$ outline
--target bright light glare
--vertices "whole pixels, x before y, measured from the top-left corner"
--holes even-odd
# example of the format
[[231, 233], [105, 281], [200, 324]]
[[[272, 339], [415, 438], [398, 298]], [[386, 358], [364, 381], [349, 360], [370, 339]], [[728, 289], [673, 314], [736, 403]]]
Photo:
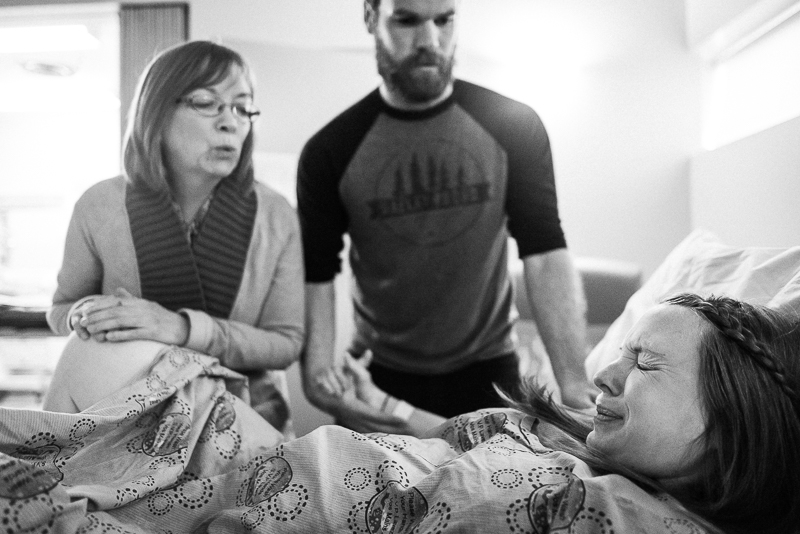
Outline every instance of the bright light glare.
[[718, 64], [714, 69], [708, 94], [706, 125], [703, 143], [705, 148], [710, 150], [758, 132], [800, 115], [800, 23], [800, 15], [795, 17], [732, 57]]
[[57, 84], [61, 79], [56, 79], [54, 84], [18, 84], [14, 86], [0, 86], [0, 113], [60, 113], [105, 114], [120, 108], [120, 99], [108, 91], [101, 88]]
[[0, 53], [21, 53], [89, 50], [98, 48], [100, 43], [88, 30], [85, 25], [58, 25], [52, 26], [15, 27], [0, 28]]
[[563, 25], [555, 23], [547, 24], [538, 24], [533, 29], [529, 18], [521, 17], [517, 20], [508, 20], [501, 30], [489, 25], [473, 35], [463, 30], [460, 43], [470, 52], [491, 62], [491, 72], [480, 73], [474, 77], [500, 93], [540, 109], [547, 109], [564, 111], [574, 109], [583, 87], [581, 82], [588, 64], [594, 63], [596, 50], [587, 34], [565, 31]]

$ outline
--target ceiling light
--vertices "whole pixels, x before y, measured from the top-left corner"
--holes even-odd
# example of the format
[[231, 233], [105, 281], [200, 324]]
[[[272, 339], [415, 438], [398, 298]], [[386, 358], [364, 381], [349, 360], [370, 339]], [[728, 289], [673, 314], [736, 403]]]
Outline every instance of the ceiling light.
[[24, 69], [35, 74], [39, 74], [51, 76], [70, 76], [75, 74], [75, 69], [67, 65], [60, 63], [36, 61], [27, 61], [21, 64]]
[[65, 51], [92, 50], [99, 47], [99, 41], [88, 30], [85, 25], [58, 25], [50, 26], [13, 27], [0, 28], [0, 53], [58, 52]]

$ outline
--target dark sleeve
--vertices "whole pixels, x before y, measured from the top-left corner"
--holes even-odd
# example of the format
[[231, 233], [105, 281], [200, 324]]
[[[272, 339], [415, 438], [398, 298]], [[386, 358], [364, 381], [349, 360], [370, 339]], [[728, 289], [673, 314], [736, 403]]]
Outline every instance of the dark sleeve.
[[302, 239], [306, 278], [306, 282], [326, 282], [332, 280], [341, 269], [340, 254], [344, 245], [343, 236], [348, 227], [348, 216], [339, 192], [339, 185], [350, 161], [382, 108], [379, 93], [375, 91], [341, 114], [311, 138], [304, 147], [299, 158], [297, 181], [297, 200]]
[[548, 135], [540, 118], [532, 109], [527, 108], [528, 113], [519, 116], [525, 119], [518, 125], [520, 132], [511, 139], [517, 142], [508, 146], [509, 156], [509, 170], [506, 206], [509, 232], [517, 242], [520, 257], [566, 247], [566, 242], [559, 215], [551, 149]]
[[506, 210], [508, 217], [508, 228], [511, 235], [516, 240], [520, 257], [566, 247], [566, 243], [558, 211], [553, 164], [549, 138], [540, 117], [528, 106], [479, 87], [461, 82], [464, 104], [467, 109], [505, 149], [508, 159], [508, 180], [506, 196]]

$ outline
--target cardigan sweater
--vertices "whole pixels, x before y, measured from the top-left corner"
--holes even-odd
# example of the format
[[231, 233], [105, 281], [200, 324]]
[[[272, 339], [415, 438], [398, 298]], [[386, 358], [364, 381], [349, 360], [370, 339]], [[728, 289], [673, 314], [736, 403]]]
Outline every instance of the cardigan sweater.
[[[217, 358], [227, 368], [246, 373], [284, 368], [299, 356], [304, 337], [304, 277], [299, 229], [295, 211], [283, 197], [263, 183], [255, 182], [257, 212], [239, 288], [228, 319], [217, 318], [196, 309], [181, 309], [190, 321], [190, 335], [185, 347]], [[71, 330], [68, 320], [71, 310], [84, 299], [103, 294], [110, 294], [122, 287], [136, 297], [142, 296], [138, 265], [125, 203], [126, 179], [120, 176], [99, 182], [88, 189], [76, 203], [67, 233], [64, 256], [52, 305], [47, 314], [48, 323], [54, 332], [67, 336]], [[273, 374], [274, 381], [286, 398], [285, 377], [281, 374]]]

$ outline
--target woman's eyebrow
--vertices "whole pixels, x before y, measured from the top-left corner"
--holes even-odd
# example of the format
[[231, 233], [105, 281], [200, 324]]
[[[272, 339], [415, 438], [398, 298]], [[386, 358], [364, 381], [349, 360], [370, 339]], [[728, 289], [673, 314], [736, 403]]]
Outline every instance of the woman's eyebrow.
[[643, 346], [639, 346], [639, 353], [662, 359], [667, 358], [667, 354], [654, 350], [651, 348]]
[[645, 356], [661, 360], [664, 360], [668, 358], [667, 354], [656, 350], [651, 346], [646, 343], [642, 343], [639, 347], [639, 354]]

